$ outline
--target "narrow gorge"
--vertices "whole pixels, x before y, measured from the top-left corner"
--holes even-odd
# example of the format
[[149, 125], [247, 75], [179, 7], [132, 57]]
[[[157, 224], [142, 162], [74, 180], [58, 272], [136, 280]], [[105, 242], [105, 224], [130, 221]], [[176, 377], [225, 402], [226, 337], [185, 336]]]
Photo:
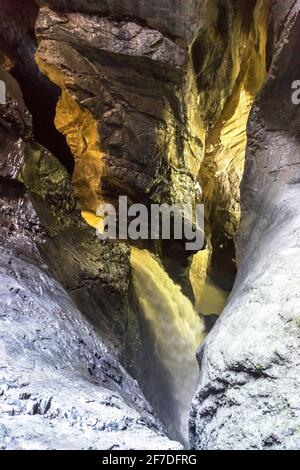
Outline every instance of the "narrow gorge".
[[[300, 0], [0, 0], [0, 202], [0, 450], [186, 450], [253, 450], [300, 449], [300, 400], [299, 389], [300, 296], [298, 264], [300, 257], [300, 102], [292, 97], [300, 81]], [[158, 218], [159, 231], [153, 236], [152, 221], [134, 223], [140, 236], [126, 238], [121, 232], [128, 229], [134, 210], [151, 212], [153, 207], [170, 208], [170, 237], [164, 237], [166, 220]], [[204, 206], [204, 227], [193, 215], [185, 216], [181, 225], [204, 237], [201, 249], [188, 249], [188, 231], [178, 238], [174, 208], [187, 205], [193, 209]], [[114, 208], [119, 237], [104, 240], [105, 218], [101, 207]], [[123, 221], [119, 203], [127, 198], [130, 220]]]

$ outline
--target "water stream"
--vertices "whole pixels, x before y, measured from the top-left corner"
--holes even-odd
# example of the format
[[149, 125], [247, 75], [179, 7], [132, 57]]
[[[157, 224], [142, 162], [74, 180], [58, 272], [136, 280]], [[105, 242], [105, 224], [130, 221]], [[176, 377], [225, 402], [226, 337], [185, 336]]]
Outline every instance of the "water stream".
[[180, 433], [185, 439], [187, 436], [188, 413], [191, 400], [198, 380], [198, 367], [195, 355], [196, 351], [204, 336], [204, 327], [202, 321], [196, 313], [190, 300], [182, 294], [181, 288], [172, 281], [159, 262], [149, 251], [132, 248], [131, 261], [133, 272], [133, 280], [139, 304], [146, 320], [155, 337], [155, 350], [162, 364], [169, 373], [172, 382], [171, 387], [172, 399], [177, 403], [180, 422]]
[[[170, 433], [174, 433], [187, 443], [188, 439], [188, 415], [192, 397], [197, 384], [199, 371], [196, 359], [196, 350], [205, 337], [204, 322], [198, 314], [190, 300], [183, 294], [181, 289], [170, 277], [159, 260], [147, 250], [131, 247], [131, 260], [133, 284], [138, 307], [138, 312], [146, 326], [142, 340], [145, 353], [141, 362], [137, 367], [141, 370], [143, 387], [143, 391], [151, 403], [156, 403], [158, 414], [167, 416], [166, 423]], [[198, 293], [196, 305], [197, 310], [203, 314], [220, 313], [226, 300], [226, 294], [207, 277]], [[101, 228], [102, 220], [91, 212], [82, 212], [83, 217], [91, 226]], [[150, 348], [146, 345], [150, 342]]]

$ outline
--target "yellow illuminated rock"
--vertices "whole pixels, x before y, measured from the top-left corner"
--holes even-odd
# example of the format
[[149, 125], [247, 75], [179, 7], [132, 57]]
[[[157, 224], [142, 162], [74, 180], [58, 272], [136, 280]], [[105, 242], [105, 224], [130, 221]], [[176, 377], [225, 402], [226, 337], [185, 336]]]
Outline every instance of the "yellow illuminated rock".
[[223, 310], [228, 297], [229, 293], [219, 287], [211, 280], [207, 274], [207, 270], [210, 259], [210, 249], [206, 249], [197, 253], [197, 254], [192, 257], [192, 261], [189, 273], [189, 277], [193, 290], [195, 298], [195, 308], [197, 312], [204, 315], [215, 314], [220, 314]]
[[82, 108], [71, 93], [66, 86], [66, 80], [70, 80], [69, 77], [65, 77], [61, 71], [53, 66], [45, 63], [37, 52], [36, 59], [41, 70], [57, 85], [61, 88], [61, 95], [56, 109], [55, 126], [65, 137], [75, 159], [75, 167], [72, 179], [75, 195], [82, 210], [96, 210], [101, 201], [101, 180], [103, 167], [102, 158], [102, 154], [100, 150], [100, 140], [97, 121], [88, 110]]
[[90, 211], [82, 211], [81, 214], [84, 219], [90, 226], [94, 228], [101, 233], [104, 233], [104, 222], [103, 218], [97, 216], [94, 212]]
[[238, 8], [236, 18], [231, 31], [230, 51], [232, 63], [231, 74], [232, 91], [228, 99], [224, 103], [223, 111], [215, 124], [206, 137], [205, 154], [199, 174], [199, 179], [203, 192], [208, 219], [213, 220], [213, 224], [230, 237], [234, 235], [238, 227], [240, 216], [240, 183], [243, 174], [247, 139], [246, 130], [248, 118], [253, 102], [263, 83], [266, 75], [266, 52], [267, 22], [269, 2], [265, 0], [258, 0], [253, 13], [254, 21], [250, 22], [251, 17], [246, 21], [243, 5]]
[[219, 222], [223, 225], [224, 232], [232, 237], [235, 233], [240, 219], [240, 184], [244, 169], [245, 153], [247, 141], [246, 130], [247, 121], [254, 97], [242, 86], [240, 91], [225, 110], [211, 134], [207, 137], [205, 156], [199, 175], [207, 209], [215, 219], [215, 225]]
[[[237, 6], [235, 19], [228, 34], [228, 48], [226, 52], [230, 58], [230, 66], [227, 71], [226, 81], [221, 88], [213, 89], [208, 93], [205, 89], [199, 91], [199, 111], [207, 125], [204, 154], [198, 178], [202, 190], [205, 207], [207, 226], [207, 236], [214, 250], [220, 239], [233, 239], [237, 230], [240, 219], [240, 185], [243, 174], [247, 141], [246, 129], [250, 111], [254, 100], [264, 81], [266, 74], [266, 51], [267, 23], [269, 4], [269, 0], [258, 0], [252, 14], [244, 10], [243, 2]], [[211, 310], [210, 306], [203, 305], [201, 299], [210, 297], [213, 304], [214, 313], [220, 313], [220, 309], [226, 298], [226, 292], [217, 289], [213, 295], [211, 282], [206, 276], [210, 255], [201, 253], [194, 257], [190, 273], [190, 277], [196, 299], [197, 308], [201, 311]], [[214, 102], [218, 104], [219, 114], [213, 122], [210, 107]], [[214, 63], [207, 63], [204, 67], [211, 66], [214, 71]], [[213, 60], [214, 55], [208, 56], [208, 60]], [[218, 40], [211, 31], [212, 39]], [[222, 47], [216, 41], [215, 47]], [[205, 285], [206, 279], [209, 285]]]
[[72, 179], [75, 195], [82, 209], [96, 210], [101, 200], [101, 187], [102, 165], [101, 153], [99, 149], [99, 139], [97, 122], [93, 117], [91, 113], [86, 110], [81, 109], [73, 96], [69, 94], [66, 90], [62, 90], [62, 94], [57, 106], [57, 112], [55, 122], [57, 129], [65, 135], [69, 146], [75, 159], [75, 167]]

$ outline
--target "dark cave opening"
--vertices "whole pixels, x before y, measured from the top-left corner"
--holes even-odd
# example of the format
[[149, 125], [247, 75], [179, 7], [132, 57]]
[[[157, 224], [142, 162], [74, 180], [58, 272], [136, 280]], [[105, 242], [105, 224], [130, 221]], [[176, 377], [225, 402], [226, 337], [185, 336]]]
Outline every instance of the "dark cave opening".
[[[56, 106], [60, 93], [60, 89], [50, 82], [46, 77], [42, 76], [36, 66], [35, 75], [35, 80], [34, 82], [22, 67], [15, 67], [10, 74], [17, 80], [21, 88], [25, 104], [30, 112], [32, 117], [33, 127], [33, 136], [36, 141], [48, 149], [60, 162], [67, 170], [70, 175], [74, 172], [74, 159], [65, 138], [56, 128], [54, 124], [56, 110]], [[38, 83], [37, 76], [40, 78]]]
[[49, 150], [64, 166], [71, 175], [74, 169], [74, 158], [68, 146], [65, 138], [56, 128], [54, 122], [56, 111], [56, 107], [60, 94], [60, 89], [52, 83], [40, 71], [35, 60], [36, 41], [34, 28], [38, 12], [38, 7], [34, 0], [27, 0], [23, 1], [21, 6], [18, 0], [6, 0], [1, 1], [0, 12], [4, 26], [0, 32], [0, 49], [4, 58], [9, 64], [8, 72], [17, 80], [21, 89], [25, 103], [32, 116], [33, 122], [33, 135], [35, 140]]

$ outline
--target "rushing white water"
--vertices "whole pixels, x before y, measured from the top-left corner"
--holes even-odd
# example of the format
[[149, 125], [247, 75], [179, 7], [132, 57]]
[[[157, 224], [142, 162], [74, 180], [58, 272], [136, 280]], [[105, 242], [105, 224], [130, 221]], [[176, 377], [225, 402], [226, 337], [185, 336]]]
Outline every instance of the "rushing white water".
[[[137, 298], [143, 317], [154, 337], [156, 354], [163, 367], [168, 373], [171, 381], [169, 389], [172, 395], [170, 399], [178, 408], [175, 414], [179, 417], [180, 427], [178, 432], [187, 443], [188, 439], [188, 416], [191, 400], [198, 381], [198, 366], [195, 355], [198, 347], [204, 337], [204, 326], [202, 321], [195, 311], [191, 302], [182, 292], [180, 287], [174, 283], [157, 259], [149, 251], [131, 247], [131, 262], [133, 273], [133, 280]], [[81, 212], [88, 224], [100, 230], [104, 222], [92, 212]], [[155, 361], [151, 362], [151, 356], [148, 363], [143, 364], [144, 374], [151, 376], [149, 369], [156, 366]], [[163, 386], [159, 384], [156, 388], [160, 393], [164, 393]]]
[[171, 375], [173, 383], [172, 388], [173, 398], [178, 402], [181, 427], [180, 432], [183, 437], [187, 438], [188, 416], [189, 407], [197, 383], [198, 375], [198, 366], [195, 356], [197, 348], [204, 336], [204, 327], [202, 321], [196, 313], [190, 300], [183, 295], [180, 287], [173, 282], [155, 257], [146, 250], [132, 248], [131, 261], [134, 285], [139, 303], [146, 320], [154, 334], [156, 342], [155, 347], [161, 362]]

